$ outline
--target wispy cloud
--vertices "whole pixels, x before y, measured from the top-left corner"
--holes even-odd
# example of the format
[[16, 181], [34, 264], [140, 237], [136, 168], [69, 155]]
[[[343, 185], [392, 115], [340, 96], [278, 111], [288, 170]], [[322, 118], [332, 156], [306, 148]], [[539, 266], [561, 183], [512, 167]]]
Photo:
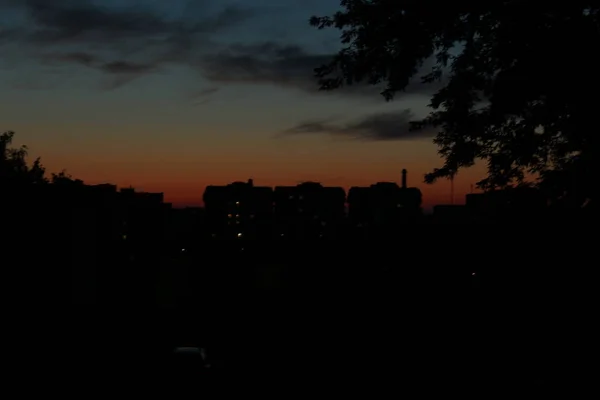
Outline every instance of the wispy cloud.
[[79, 52], [72, 52], [70, 53], [56, 53], [46, 54], [42, 56], [43, 61], [53, 65], [66, 63], [77, 64], [100, 71], [109, 77], [109, 82], [103, 86], [108, 89], [115, 89], [140, 77], [157, 71], [160, 65], [156, 63], [148, 63], [120, 60], [106, 62], [91, 53]]
[[304, 121], [281, 133], [287, 135], [318, 134], [325, 134], [345, 137], [353, 139], [379, 141], [390, 140], [407, 140], [421, 138], [428, 138], [434, 136], [435, 132], [431, 129], [416, 130], [412, 128], [411, 121], [415, 120], [415, 116], [410, 109], [406, 109], [396, 112], [392, 112], [371, 114], [346, 122], [337, 123], [331, 120], [309, 121]]
[[[297, 89], [311, 93], [319, 93], [319, 87], [314, 75], [315, 68], [331, 60], [334, 54], [314, 54], [297, 45], [284, 45], [273, 42], [264, 42], [251, 45], [233, 45], [205, 55], [201, 59], [198, 65], [205, 77], [215, 82], [228, 83], [239, 83], [270, 84]], [[345, 95], [367, 97], [381, 100], [380, 94], [384, 87], [365, 84], [357, 84], [350, 86], [345, 86], [331, 93], [338, 95]], [[440, 87], [436, 84], [428, 85], [421, 84], [418, 75], [405, 90], [404, 94], [432, 94]], [[432, 66], [427, 63], [424, 67], [426, 72]]]
[[214, 86], [205, 88], [195, 91], [190, 94], [189, 98], [192, 102], [192, 104], [197, 106], [206, 104], [210, 103], [213, 99], [214, 94], [220, 91], [219, 87]]

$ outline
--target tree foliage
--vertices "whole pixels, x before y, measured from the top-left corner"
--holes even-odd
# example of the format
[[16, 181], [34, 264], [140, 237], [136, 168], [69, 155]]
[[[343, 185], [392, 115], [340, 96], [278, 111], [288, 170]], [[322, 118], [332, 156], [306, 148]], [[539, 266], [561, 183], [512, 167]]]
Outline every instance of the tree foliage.
[[452, 176], [462, 168], [473, 166], [478, 160], [487, 163], [487, 177], [477, 185], [484, 189], [504, 188], [524, 183], [529, 176], [538, 177], [538, 183], [557, 197], [571, 196], [578, 203], [592, 197], [591, 163], [595, 154], [592, 139], [597, 128], [595, 112], [600, 84], [600, 4], [595, 1], [545, 2], [523, 1], [462, 1], [456, 2], [385, 0], [342, 0], [342, 10], [331, 16], [311, 18], [311, 24], [320, 29], [333, 27], [341, 30], [342, 50], [327, 64], [315, 69], [322, 90], [330, 90], [361, 82], [386, 85], [382, 94], [388, 101], [407, 86], [411, 79], [421, 71], [425, 62], [433, 61], [433, 67], [420, 76], [423, 84], [441, 81], [443, 86], [431, 99], [432, 113], [422, 121], [415, 121], [415, 129], [428, 125], [437, 127], [440, 131], [434, 140], [445, 162], [424, 177], [429, 184], [440, 178]]
[[83, 181], [78, 179], [74, 179], [66, 170], [62, 170], [61, 172], [57, 173], [52, 173], [51, 176], [51, 183], [55, 184], [59, 184], [63, 185], [67, 184], [71, 185], [75, 184], [76, 185], [83, 185]]
[[40, 158], [35, 159], [31, 165], [28, 165], [27, 160], [28, 150], [27, 146], [23, 146], [16, 148], [10, 147], [14, 137], [14, 132], [9, 132], [11, 131], [0, 134], [0, 179], [4, 182], [14, 184], [44, 184], [49, 182], [45, 176], [46, 169], [42, 164]]
[[79, 180], [75, 180], [64, 170], [57, 174], [52, 172], [50, 181], [46, 176], [46, 169], [42, 164], [40, 158], [35, 159], [30, 166], [27, 161], [28, 151], [27, 146], [23, 145], [17, 148], [11, 147], [15, 132], [9, 131], [4, 133], [0, 134], [0, 183], [4, 185], [7, 184], [13, 185], [18, 184], [44, 184], [51, 183], [55, 184], [74, 183], [83, 183]]

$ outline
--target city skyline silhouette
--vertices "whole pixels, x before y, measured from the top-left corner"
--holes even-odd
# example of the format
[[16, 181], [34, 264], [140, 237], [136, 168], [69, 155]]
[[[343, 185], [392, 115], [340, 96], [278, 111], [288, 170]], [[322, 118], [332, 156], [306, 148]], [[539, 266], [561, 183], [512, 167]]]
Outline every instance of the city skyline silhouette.
[[[437, 88], [415, 83], [411, 89], [388, 105], [375, 88], [348, 89], [339, 94], [320, 92], [312, 70], [340, 48], [335, 32], [319, 32], [307, 25], [311, 14], [328, 14], [339, 7], [338, 0], [297, 2], [293, 0], [260, 2], [175, 1], [167, 5], [138, 1], [104, 3], [98, 8], [85, 1], [72, 8], [68, 0], [49, 3], [32, 1], [0, 3], [3, 16], [0, 44], [3, 51], [0, 85], [9, 101], [1, 109], [2, 130], [17, 131], [16, 144], [28, 144], [32, 158], [41, 156], [50, 171], [64, 170], [91, 184], [112, 183], [151, 192], [165, 192], [166, 200], [180, 206], [198, 206], [205, 187], [247, 179], [249, 172], [256, 181], [268, 186], [295, 184], [300, 181], [316, 181], [328, 186], [366, 186], [379, 181], [397, 181], [400, 169], [409, 168], [414, 185], [422, 189], [427, 208], [449, 201], [449, 182], [442, 181], [432, 186], [421, 184], [423, 175], [441, 161], [428, 133], [408, 133], [407, 121], [426, 115], [430, 92]], [[473, 184], [484, 176], [482, 167], [463, 172], [456, 180], [456, 198], [461, 200]]]

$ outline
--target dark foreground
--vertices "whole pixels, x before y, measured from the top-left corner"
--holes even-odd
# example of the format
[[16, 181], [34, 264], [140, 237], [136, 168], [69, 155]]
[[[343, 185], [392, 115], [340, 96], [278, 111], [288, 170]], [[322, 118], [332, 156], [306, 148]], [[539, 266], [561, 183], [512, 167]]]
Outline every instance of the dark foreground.
[[[332, 253], [323, 258], [307, 251], [291, 253], [280, 246], [267, 264], [260, 254], [249, 255], [230, 251], [208, 263], [225, 250], [213, 247], [212, 253], [192, 254], [189, 263], [195, 268], [187, 275], [192, 289], [185, 301], [168, 308], [127, 302], [95, 306], [56, 307], [57, 302], [38, 302], [33, 306], [15, 302], [4, 329], [9, 333], [4, 352], [13, 356], [11, 371], [22, 393], [84, 398], [98, 395], [179, 398], [251, 396], [286, 398], [304, 396], [352, 396], [370, 398], [393, 396], [425, 397], [429, 395], [490, 397], [500, 395], [539, 397], [564, 388], [572, 392], [590, 380], [588, 326], [594, 322], [590, 309], [589, 271], [581, 251], [553, 252], [551, 245], [542, 259], [530, 251], [503, 249], [497, 253], [484, 249], [470, 257], [436, 251], [412, 259], [395, 250], [385, 253]], [[198, 359], [175, 356], [172, 351], [179, 346], [205, 347], [211, 367], [206, 369]]]
[[[532, 395], [568, 388], [586, 379], [587, 362], [584, 325], [590, 322], [572, 299], [565, 303], [558, 297], [525, 298], [516, 292], [486, 294], [474, 290], [452, 297], [449, 293], [432, 292], [420, 288], [419, 292], [391, 293], [372, 290], [361, 293], [312, 291], [289, 293], [243, 294], [187, 310], [144, 313], [123, 309], [109, 311], [81, 310], [72, 316], [47, 314], [33, 323], [28, 321], [29, 346], [17, 360], [24, 378], [31, 383], [27, 390], [83, 396], [129, 391], [136, 396], [160, 394], [167, 397], [270, 396], [284, 398], [302, 395], [362, 396], [452, 394], [492, 395], [518, 393]], [[176, 346], [196, 346], [207, 348], [211, 368], [204, 368], [199, 358], [186, 359], [172, 354]]]

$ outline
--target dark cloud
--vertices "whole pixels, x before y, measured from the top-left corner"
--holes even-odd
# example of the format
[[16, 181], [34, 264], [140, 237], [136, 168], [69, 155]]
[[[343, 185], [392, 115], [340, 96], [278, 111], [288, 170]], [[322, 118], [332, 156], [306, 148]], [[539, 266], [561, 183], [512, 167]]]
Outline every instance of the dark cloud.
[[202, 7], [196, 8], [194, 15], [186, 15], [184, 19], [170, 19], [148, 7], [114, 8], [103, 7], [89, 0], [0, 0], [0, 14], [5, 10], [17, 10], [26, 16], [26, 22], [19, 27], [4, 28], [0, 29], [0, 44], [18, 43], [22, 50], [22, 54], [33, 55], [54, 63], [78, 64], [96, 68], [109, 74], [142, 74], [156, 71], [160, 65], [169, 62], [191, 63], [193, 52], [199, 53], [210, 36], [239, 24], [253, 15], [255, 10], [229, 6], [216, 13], [208, 14]]
[[[186, 15], [186, 20], [171, 20], [147, 7], [112, 8], [99, 6], [97, 2], [86, 0], [24, 0], [12, 2], [13, 6], [19, 6], [24, 9], [30, 18], [37, 37], [47, 42], [77, 41], [116, 40], [127, 38], [146, 38], [150, 36], [158, 36], [182, 34], [189, 35], [218, 32], [244, 21], [255, 14], [255, 9], [227, 6], [215, 15], [207, 16], [206, 11], [201, 7], [194, 10], [195, 15]], [[206, 3], [201, 1], [194, 3], [199, 4]]]
[[[314, 93], [319, 91], [319, 85], [314, 76], [314, 69], [332, 60], [333, 54], [313, 54], [296, 45], [283, 45], [272, 42], [266, 42], [252, 45], [233, 45], [229, 47], [204, 56], [198, 66], [205, 77], [215, 82], [224, 83], [239, 83], [270, 84], [299, 89], [307, 92]], [[365, 84], [357, 84], [343, 87], [332, 92], [333, 94], [369, 97], [380, 99], [380, 94], [384, 87]], [[422, 74], [417, 75], [406, 89], [404, 94], [432, 94], [440, 88], [439, 84], [424, 85], [420, 83], [420, 76], [430, 71], [433, 64], [428, 62], [424, 64]]]
[[200, 98], [209, 96], [219, 91], [221, 89], [218, 87], [208, 87], [210, 88], [205, 88], [200, 90], [193, 94], [193, 97]]
[[79, 65], [95, 69], [106, 74], [110, 82], [105, 88], [115, 88], [147, 74], [160, 70], [164, 64], [176, 62], [191, 65], [203, 48], [210, 36], [242, 22], [252, 16], [255, 10], [229, 6], [216, 13], [207, 14], [204, 0], [191, 2], [195, 5], [193, 14], [187, 13], [183, 19], [170, 19], [148, 7], [112, 8], [100, 6], [98, 2], [87, 0], [0, 0], [0, 14], [7, 10], [17, 11], [17, 15], [25, 16], [26, 22], [14, 27], [4, 27], [0, 29], [0, 44], [17, 44], [19, 50], [12, 53], [19, 59], [37, 58], [45, 65]]
[[[2, 45], [10, 42], [16, 38], [18, 36], [19, 30], [14, 28], [7, 28], [0, 26], [0, 45]], [[1, 7], [0, 10], [1, 12]]]
[[257, 10], [255, 9], [240, 8], [231, 5], [224, 8], [222, 11], [212, 18], [204, 20], [201, 24], [196, 25], [195, 30], [202, 32], [208, 32], [208, 33], [220, 31], [243, 22], [257, 14]]
[[288, 135], [311, 134], [327, 134], [346, 137], [354, 139], [379, 141], [388, 140], [400, 140], [433, 137], [434, 131], [430, 129], [416, 130], [411, 129], [411, 121], [415, 121], [415, 117], [409, 108], [398, 112], [392, 112], [371, 114], [347, 123], [335, 123], [331, 120], [311, 121], [302, 122], [294, 127], [282, 133]]
[[110, 77], [109, 83], [103, 85], [105, 88], [114, 89], [152, 72], [156, 71], [159, 65], [154, 63], [142, 63], [123, 60], [105, 61], [90, 53], [80, 52], [72, 52], [70, 53], [60, 53], [46, 54], [42, 57], [44, 61], [51, 64], [60, 63], [69, 63], [82, 65], [99, 71], [104, 73]]
[[42, 57], [43, 60], [49, 63], [71, 63], [80, 64], [86, 66], [92, 66], [98, 62], [97, 57], [89, 53], [81, 52], [71, 52], [67, 53], [56, 53], [44, 54]]
[[316, 91], [318, 87], [312, 76], [312, 71], [315, 67], [328, 59], [328, 55], [317, 55], [308, 53], [298, 46], [290, 45], [286, 46], [268, 42], [254, 45], [234, 45], [205, 55], [200, 61], [198, 66], [207, 78], [215, 82], [232, 83], [270, 83], [285, 86], [291, 86], [303, 89]]
[[139, 35], [158, 34], [167, 32], [171, 29], [170, 24], [159, 16], [142, 9], [133, 9], [116, 11], [98, 6], [90, 2], [80, 1], [64, 1], [28, 0], [23, 3], [27, 8], [28, 13], [35, 26], [34, 37], [44, 42], [57, 42], [83, 40], [89, 41], [96, 40], [111, 40]]
[[208, 87], [192, 92], [189, 97], [193, 105], [204, 105], [210, 103], [212, 100], [212, 95], [220, 91], [220, 87]]
[[[100, 2], [84, 0], [0, 0], [0, 14], [3, 7], [19, 8], [29, 19], [20, 26], [0, 31], [0, 43], [16, 42], [45, 61], [81, 65], [99, 70], [111, 76], [127, 75], [120, 80], [127, 82], [133, 78], [158, 71], [170, 64], [186, 65], [196, 70], [215, 85], [232, 83], [251, 84], [267, 84], [296, 89], [309, 93], [319, 93], [319, 85], [314, 76], [314, 69], [331, 60], [334, 54], [317, 54], [297, 45], [271, 42], [231, 45], [217, 44], [213, 39], [214, 35], [240, 24], [259, 13], [259, 8], [248, 9], [232, 6], [225, 7], [216, 13], [208, 14], [205, 4], [207, 0], [193, 1], [194, 7], [186, 12], [183, 18], [171, 19], [149, 7], [112, 8], [99, 6]], [[351, 96], [381, 101], [380, 93], [384, 88], [357, 83], [328, 93], [332, 95]], [[406, 94], [431, 94], [437, 90], [436, 85], [420, 85], [417, 77], [406, 90]]]
[[101, 70], [107, 73], [114, 74], [129, 74], [138, 75], [145, 74], [149, 72], [154, 70], [157, 66], [150, 64], [146, 64], [134, 63], [126, 61], [117, 61], [113, 62], [106, 63], [100, 66]]

